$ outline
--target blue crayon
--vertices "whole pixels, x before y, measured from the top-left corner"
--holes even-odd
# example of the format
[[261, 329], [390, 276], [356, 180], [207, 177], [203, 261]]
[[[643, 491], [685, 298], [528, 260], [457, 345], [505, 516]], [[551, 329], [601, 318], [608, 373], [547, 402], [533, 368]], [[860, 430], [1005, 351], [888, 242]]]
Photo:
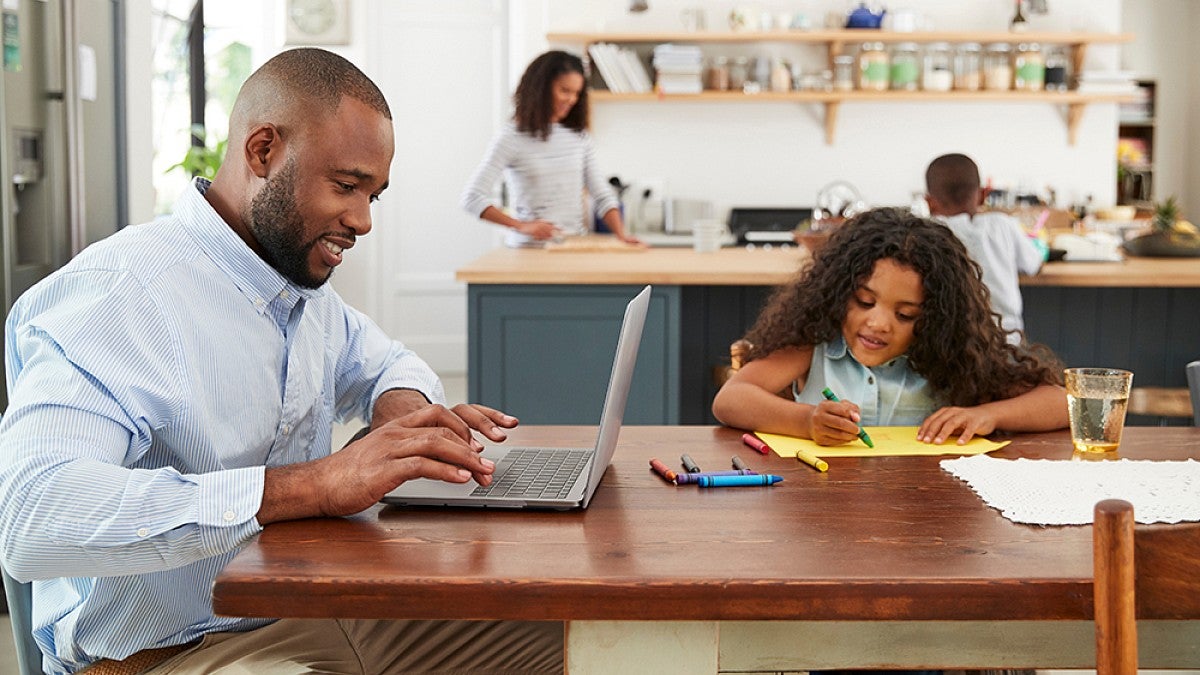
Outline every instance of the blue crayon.
[[748, 470], [730, 470], [726, 471], [705, 472], [697, 473], [681, 473], [676, 475], [676, 484], [693, 483], [698, 483], [700, 477], [727, 476], [733, 476], [758, 475], [756, 471]]
[[755, 475], [713, 476], [701, 476], [696, 483], [701, 487], [723, 487], [772, 485], [783, 480], [781, 476], [769, 474]]

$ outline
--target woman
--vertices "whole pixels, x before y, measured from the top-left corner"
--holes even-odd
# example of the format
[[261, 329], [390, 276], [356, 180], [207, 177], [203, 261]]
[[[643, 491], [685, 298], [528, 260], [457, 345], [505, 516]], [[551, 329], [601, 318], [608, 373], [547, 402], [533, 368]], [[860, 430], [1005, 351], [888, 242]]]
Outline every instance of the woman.
[[[471, 214], [508, 228], [506, 244], [513, 247], [538, 245], [551, 238], [566, 234], [585, 234], [589, 229], [583, 206], [582, 188], [586, 188], [592, 199], [595, 211], [615, 236], [628, 243], [638, 243], [637, 239], [626, 234], [618, 200], [609, 185], [602, 180], [596, 167], [594, 146], [587, 131], [589, 110], [582, 60], [564, 51], [549, 51], [537, 57], [525, 70], [514, 95], [515, 117], [492, 142], [483, 161], [474, 174], [462, 195], [461, 204]], [[516, 217], [504, 213], [494, 202], [491, 195], [502, 172], [505, 176]]]

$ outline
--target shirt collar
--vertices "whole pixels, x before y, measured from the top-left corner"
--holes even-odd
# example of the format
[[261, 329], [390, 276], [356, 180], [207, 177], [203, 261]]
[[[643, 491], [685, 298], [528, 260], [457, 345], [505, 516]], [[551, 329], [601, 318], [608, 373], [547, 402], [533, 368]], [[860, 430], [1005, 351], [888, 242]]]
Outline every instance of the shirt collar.
[[203, 196], [211, 184], [209, 180], [197, 176], [192, 185], [193, 189], [186, 189], [175, 207], [174, 214], [188, 233], [194, 237], [209, 257], [233, 282], [260, 314], [264, 312], [267, 306], [286, 289], [285, 302], [290, 306], [302, 298], [310, 300], [323, 296], [325, 286], [313, 289], [298, 286], [282, 275], [254, 252], [217, 213]]
[[[859, 363], [848, 348], [843, 336], [839, 335], [827, 343], [826, 350], [826, 357], [833, 360], [838, 360], [846, 358], [852, 359], [855, 363]], [[907, 354], [903, 354], [875, 368], [887, 368], [902, 367], [906, 366], [909, 358]]]

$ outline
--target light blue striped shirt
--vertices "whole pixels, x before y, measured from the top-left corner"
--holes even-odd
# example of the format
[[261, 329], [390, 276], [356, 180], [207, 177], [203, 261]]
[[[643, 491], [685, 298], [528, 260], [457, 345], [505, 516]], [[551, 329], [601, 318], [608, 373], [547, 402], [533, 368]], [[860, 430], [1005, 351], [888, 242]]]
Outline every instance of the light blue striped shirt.
[[[543, 140], [529, 133], [519, 131], [511, 121], [493, 140], [483, 160], [471, 178], [460, 198], [461, 206], [474, 216], [479, 216], [489, 206], [499, 206], [492, 194], [502, 173], [508, 183], [515, 217], [523, 221], [539, 219], [551, 222], [567, 234], [583, 234], [591, 230], [591, 224], [585, 219], [583, 193], [585, 186], [593, 201], [595, 214], [602, 216], [612, 209], [619, 208], [620, 202], [609, 184], [605, 182], [597, 166], [595, 147], [589, 133], [573, 130], [557, 123], [553, 124], [547, 138]], [[516, 247], [531, 241], [531, 237], [510, 229], [506, 234], [506, 245]]]
[[3, 568], [20, 581], [33, 579], [33, 623], [47, 673], [71, 673], [100, 658], [120, 659], [140, 650], [187, 642], [209, 632], [249, 630], [269, 622], [213, 616], [210, 591], [216, 574], [261, 527], [254, 516], [261, 505], [265, 467], [306, 461], [330, 454], [332, 422], [369, 418], [375, 398], [397, 386], [418, 390], [433, 402], [445, 402], [440, 382], [425, 363], [344, 302], [328, 285], [314, 291], [293, 285], [257, 256], [212, 209], [201, 193], [208, 183], [200, 181], [182, 197], [171, 218], [125, 229], [92, 246], [22, 296], [7, 318], [5, 356], [10, 404], [0, 425], [0, 548]]
[[910, 367], [907, 355], [902, 355], [876, 367], [866, 367], [856, 360], [842, 337], [839, 336], [830, 342], [818, 345], [814, 349], [810, 370], [802, 391], [797, 392], [794, 383], [793, 390], [794, 401], [818, 406], [823, 399], [822, 390], [828, 386], [840, 399], [853, 402], [859, 406], [862, 426], [919, 426], [924, 419], [939, 407], [926, 380]]

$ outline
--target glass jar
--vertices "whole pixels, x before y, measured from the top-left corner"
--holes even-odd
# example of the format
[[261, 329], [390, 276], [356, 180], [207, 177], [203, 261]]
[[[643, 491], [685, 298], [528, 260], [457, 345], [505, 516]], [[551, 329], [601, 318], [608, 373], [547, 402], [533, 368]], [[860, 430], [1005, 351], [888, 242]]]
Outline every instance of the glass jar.
[[982, 56], [981, 45], [977, 43], [964, 43], [959, 46], [956, 54], [954, 63], [955, 75], [954, 87], [959, 90], [976, 91], [982, 87], [982, 77], [981, 72]]
[[713, 58], [710, 63], [706, 88], [710, 90], [721, 91], [727, 91], [730, 87], [730, 71], [729, 58], [722, 56]]
[[889, 83], [889, 57], [882, 42], [863, 43], [859, 53], [859, 88], [868, 91], [884, 91], [888, 89]]
[[749, 59], [746, 57], [737, 57], [731, 62], [729, 70], [729, 90], [742, 91], [749, 76]]
[[953, 79], [952, 64], [950, 48], [948, 44], [939, 42], [930, 44], [926, 46], [924, 57], [924, 67], [922, 77], [922, 89], [929, 91], [949, 91], [953, 85]]
[[1006, 43], [994, 43], [987, 46], [984, 58], [984, 86], [989, 90], [1007, 90], [1012, 88], [1011, 47]]
[[1020, 43], [1013, 60], [1014, 88], [1023, 91], [1041, 91], [1044, 85], [1045, 69], [1044, 60], [1039, 43]]
[[1045, 62], [1045, 89], [1051, 91], [1068, 91], [1069, 65], [1069, 60], [1064, 49], [1056, 46], [1047, 52]]
[[792, 78], [791, 71], [786, 61], [777, 57], [772, 63], [770, 75], [770, 90], [776, 92], [786, 92], [791, 90], [792, 86]]
[[916, 43], [907, 42], [897, 44], [892, 48], [890, 68], [890, 89], [895, 90], [916, 90], [919, 84], [920, 74], [919, 51]]
[[854, 89], [854, 57], [850, 55], [840, 55], [833, 58], [833, 89], [840, 91], [850, 91]]

